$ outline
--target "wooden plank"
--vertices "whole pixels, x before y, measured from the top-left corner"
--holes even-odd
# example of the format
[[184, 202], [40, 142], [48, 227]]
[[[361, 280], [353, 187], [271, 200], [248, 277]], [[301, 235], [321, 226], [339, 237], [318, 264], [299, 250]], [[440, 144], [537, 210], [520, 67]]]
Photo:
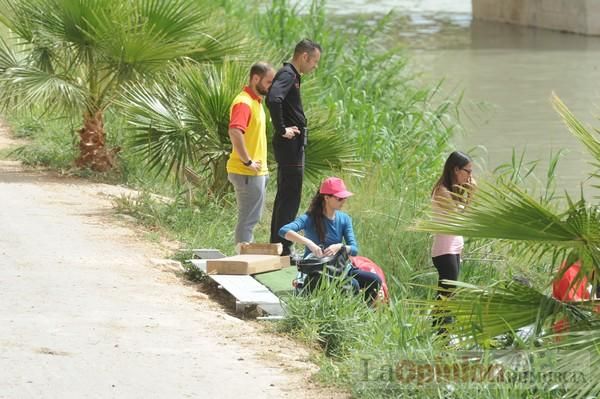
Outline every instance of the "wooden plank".
[[250, 276], [244, 275], [210, 275], [208, 276], [220, 285], [235, 297], [238, 302], [243, 305], [280, 305], [280, 299], [276, 296], [263, 285]]
[[250, 255], [238, 255], [217, 259], [211, 259], [207, 260], [207, 270], [208, 274], [245, 275], [254, 274], [281, 269], [281, 257], [277, 255], [260, 255], [252, 254]]
[[245, 254], [268, 255], [279, 255], [283, 252], [283, 247], [281, 243], [245, 243], [240, 245], [240, 254]]

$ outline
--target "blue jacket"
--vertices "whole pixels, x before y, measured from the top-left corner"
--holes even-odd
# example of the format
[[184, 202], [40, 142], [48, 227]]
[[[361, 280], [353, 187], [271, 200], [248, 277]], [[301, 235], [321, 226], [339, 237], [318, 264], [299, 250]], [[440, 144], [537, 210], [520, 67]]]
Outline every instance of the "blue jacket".
[[[351, 247], [350, 255], [355, 256], [358, 252], [358, 246], [354, 234], [352, 224], [352, 220], [349, 215], [341, 211], [336, 211], [333, 221], [324, 217], [325, 229], [325, 239], [322, 243], [319, 239], [313, 219], [306, 213], [300, 216], [292, 222], [282, 227], [279, 231], [279, 235], [284, 238], [286, 233], [291, 230], [297, 232], [304, 231], [304, 236], [310, 239], [316, 244], [326, 248], [333, 244], [344, 243]], [[305, 256], [311, 253], [309, 249], [305, 247]]]

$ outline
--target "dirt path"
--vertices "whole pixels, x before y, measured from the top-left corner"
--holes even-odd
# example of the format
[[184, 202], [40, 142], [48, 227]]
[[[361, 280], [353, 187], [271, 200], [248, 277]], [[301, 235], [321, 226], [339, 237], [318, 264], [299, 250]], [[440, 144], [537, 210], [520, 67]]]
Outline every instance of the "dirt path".
[[[287, 340], [260, 331], [255, 324], [244, 322], [227, 315], [214, 303], [169, 271], [156, 266], [151, 260], [166, 255], [160, 248], [138, 239], [138, 233], [115, 217], [110, 198], [125, 190], [119, 187], [54, 176], [49, 173], [23, 170], [17, 163], [0, 160], [0, 398], [276, 398], [331, 397], [330, 393], [307, 389], [306, 378], [314, 368], [307, 360], [307, 352]], [[0, 146], [10, 144], [5, 132], [0, 132]]]

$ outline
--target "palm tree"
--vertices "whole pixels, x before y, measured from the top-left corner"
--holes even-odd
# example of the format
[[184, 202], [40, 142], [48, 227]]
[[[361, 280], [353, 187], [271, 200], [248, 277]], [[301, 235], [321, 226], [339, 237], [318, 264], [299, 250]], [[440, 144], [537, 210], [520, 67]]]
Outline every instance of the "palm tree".
[[213, 193], [220, 193], [225, 188], [226, 180], [225, 162], [229, 153], [228, 118], [230, 104], [247, 79], [248, 68], [237, 62], [225, 62], [220, 65], [186, 62], [185, 64], [172, 67], [151, 85], [138, 83], [129, 85], [124, 92], [123, 109], [133, 131], [130, 137], [130, 145], [133, 151], [141, 155], [151, 169], [158, 174], [181, 176], [186, 167], [195, 170], [202, 169], [200, 176], [213, 175], [213, 183], [209, 185]]
[[[441, 311], [453, 313], [457, 321], [448, 326], [449, 333], [458, 336], [460, 345], [494, 346], [503, 344], [498, 337], [532, 325], [532, 334], [524, 339], [530, 344], [535, 341], [540, 346], [537, 351], [559, 348], [566, 350], [555, 370], [572, 370], [582, 367], [589, 377], [589, 382], [567, 387], [565, 395], [569, 397], [599, 397], [600, 389], [596, 382], [600, 376], [600, 318], [592, 302], [563, 303], [519, 282], [497, 282], [485, 288], [458, 282], [453, 298], [435, 304]], [[510, 182], [484, 184], [478, 188], [471, 205], [463, 212], [449, 212], [445, 220], [419, 220], [412, 228], [417, 231], [458, 234], [470, 237], [496, 239], [518, 244], [520, 249], [528, 252], [532, 262], [551, 255], [555, 265], [563, 260], [581, 260], [581, 269], [572, 285], [578, 285], [585, 277], [600, 276], [600, 207], [586, 202], [582, 192], [580, 200], [574, 201], [568, 195], [562, 211], [558, 202], [536, 199], [525, 190]], [[575, 117], [558, 97], [553, 96], [553, 104], [571, 132], [579, 139], [594, 157], [593, 166], [600, 169], [600, 141]], [[569, 330], [558, 334], [561, 338], [558, 342], [548, 326], [559, 317], [567, 317], [570, 322]], [[434, 303], [430, 301], [411, 300], [413, 306], [425, 312]], [[600, 177], [596, 170], [591, 175], [592, 180]], [[559, 278], [564, 271], [558, 270], [554, 278]]]
[[0, 0], [0, 21], [10, 32], [9, 41], [0, 41], [0, 105], [26, 107], [33, 105], [52, 112], [56, 110], [82, 113], [83, 125], [79, 131], [80, 141], [80, 155], [76, 162], [80, 166], [87, 166], [98, 171], [104, 171], [114, 166], [114, 154], [119, 150], [106, 148], [106, 137], [104, 128], [103, 115], [119, 96], [125, 84], [131, 82], [149, 81], [155, 73], [163, 70], [173, 61], [187, 57], [199, 60], [221, 60], [225, 54], [237, 54], [245, 47], [243, 41], [232, 27], [217, 21], [210, 1], [194, 0]]
[[[184, 170], [200, 171], [199, 177], [207, 179], [206, 185], [211, 193], [218, 196], [228, 188], [226, 164], [231, 148], [228, 132], [229, 111], [232, 101], [248, 80], [249, 64], [227, 61], [219, 64], [190, 62], [174, 66], [151, 85], [139, 83], [126, 86], [123, 104], [124, 112], [134, 132], [130, 137], [132, 148], [146, 160], [150, 168], [158, 174], [181, 176]], [[311, 122], [310, 149], [307, 156], [306, 174], [308, 178], [318, 179], [326, 170], [343, 170], [358, 174], [357, 145], [346, 135], [336, 134], [330, 115], [308, 111]], [[275, 165], [271, 156], [268, 165]]]

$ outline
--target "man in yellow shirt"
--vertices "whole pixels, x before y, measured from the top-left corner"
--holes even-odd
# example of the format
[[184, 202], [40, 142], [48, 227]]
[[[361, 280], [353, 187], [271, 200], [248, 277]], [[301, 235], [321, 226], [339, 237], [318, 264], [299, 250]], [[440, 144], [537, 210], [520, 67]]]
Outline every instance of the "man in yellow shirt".
[[258, 62], [251, 66], [248, 85], [234, 99], [230, 109], [230, 117], [228, 133], [232, 143], [232, 150], [227, 165], [228, 179], [234, 186], [238, 208], [238, 219], [235, 231], [235, 243], [251, 242], [253, 238], [253, 230], [261, 217], [265, 199], [266, 187], [268, 179], [267, 155], [266, 118], [261, 97], [266, 95], [272, 83], [275, 72], [272, 66], [263, 62]]

